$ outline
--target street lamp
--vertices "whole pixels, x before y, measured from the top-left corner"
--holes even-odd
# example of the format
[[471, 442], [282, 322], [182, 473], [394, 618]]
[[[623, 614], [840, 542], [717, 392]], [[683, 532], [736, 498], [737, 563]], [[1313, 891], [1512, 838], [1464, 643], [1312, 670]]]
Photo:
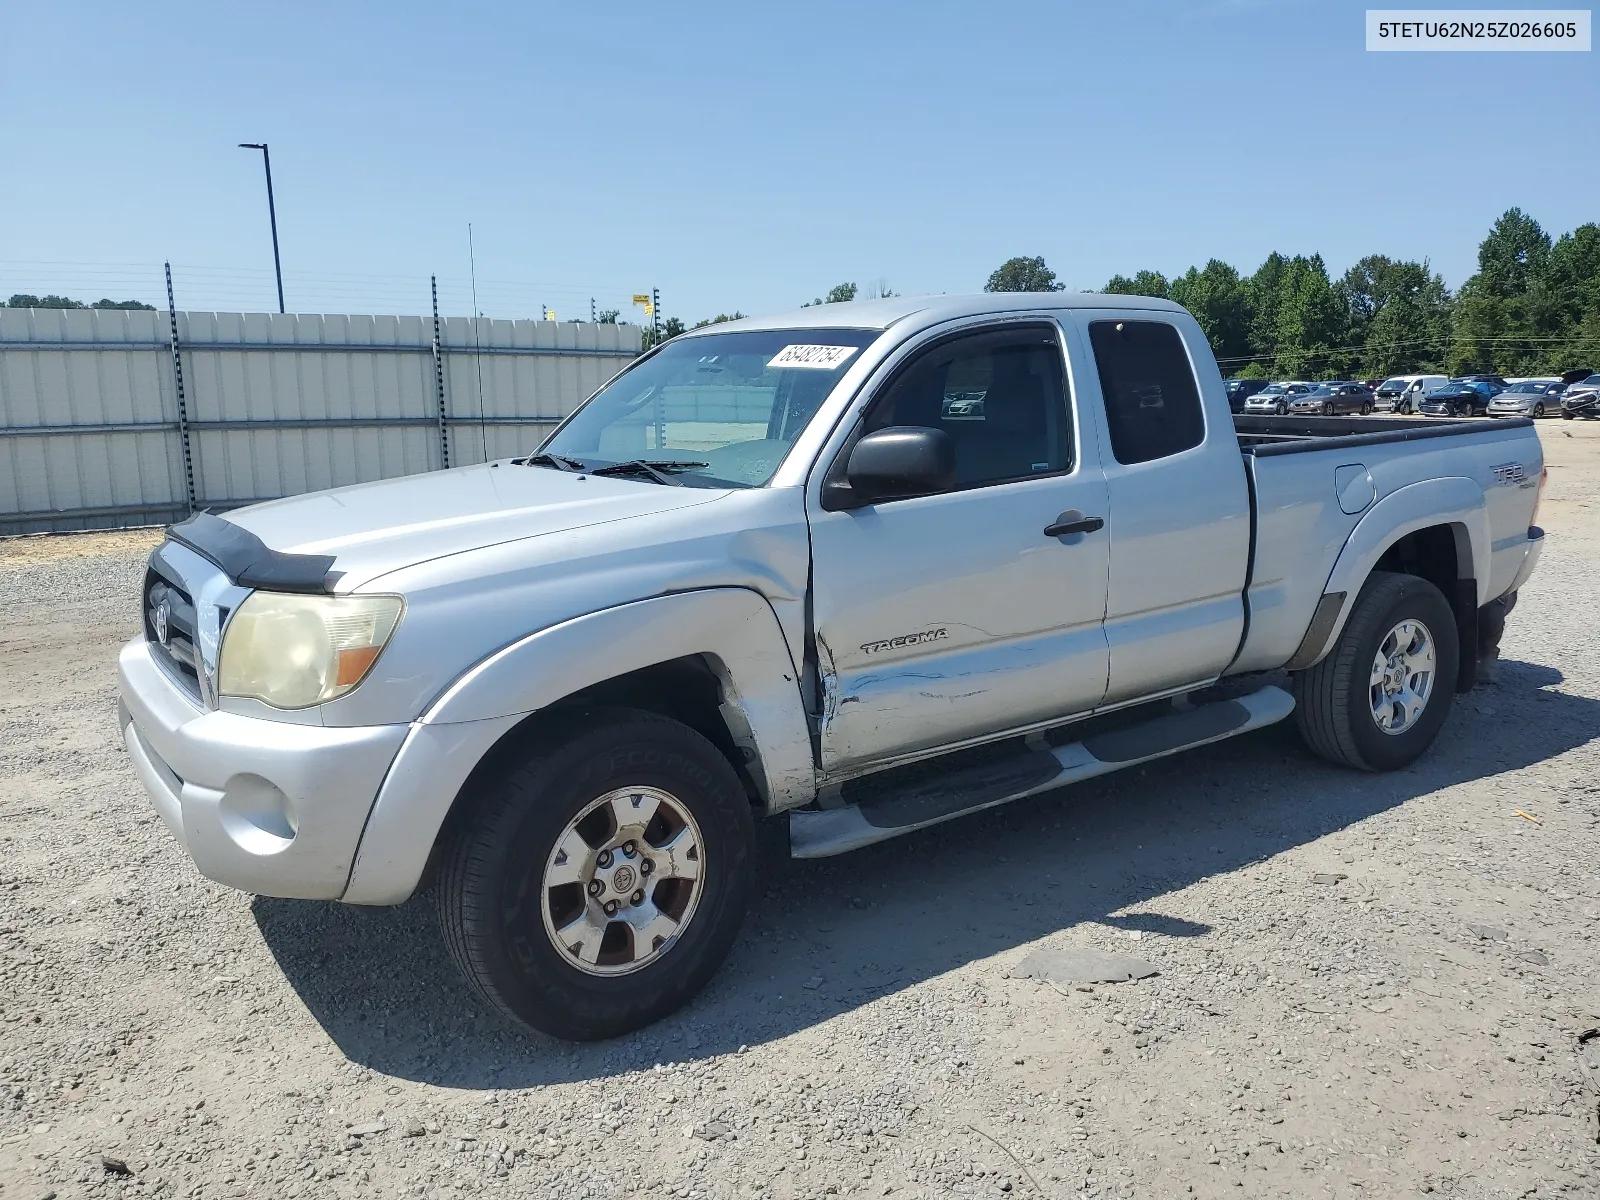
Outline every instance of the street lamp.
[[285, 312], [282, 277], [276, 223], [269, 150], [267, 143], [241, 143], [238, 148], [257, 149], [263, 153], [272, 237], [279, 308], [280, 315]]

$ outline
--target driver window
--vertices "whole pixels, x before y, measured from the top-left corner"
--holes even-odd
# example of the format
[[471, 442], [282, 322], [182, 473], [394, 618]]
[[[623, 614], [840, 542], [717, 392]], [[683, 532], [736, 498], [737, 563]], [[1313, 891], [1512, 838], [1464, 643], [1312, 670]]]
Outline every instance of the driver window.
[[903, 366], [868, 410], [863, 426], [864, 434], [894, 426], [920, 426], [940, 429], [949, 434], [956, 453], [956, 490], [1062, 472], [1071, 468], [1067, 396], [1060, 349], [1053, 330], [1035, 327], [960, 336], [933, 347]]

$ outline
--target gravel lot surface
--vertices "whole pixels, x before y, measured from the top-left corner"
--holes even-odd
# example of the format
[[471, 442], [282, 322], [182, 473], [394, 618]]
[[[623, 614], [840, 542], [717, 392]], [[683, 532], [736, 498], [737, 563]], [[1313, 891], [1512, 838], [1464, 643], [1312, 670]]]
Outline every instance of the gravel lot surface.
[[[480, 1009], [451, 971], [424, 903], [387, 911], [251, 898], [197, 876], [145, 801], [115, 732], [115, 648], [133, 632], [146, 533], [0, 541], [0, 1200], [109, 1196], [1048, 1196], [1600, 1196], [1600, 1038], [1579, 1042], [1600, 1018], [1600, 424], [1542, 423], [1553, 471], [1541, 521], [1552, 531], [1542, 566], [1510, 621], [1500, 684], [1460, 697], [1436, 748], [1411, 770], [1372, 777], [1314, 761], [1286, 725], [825, 862], [792, 862], [771, 828], [759, 901], [730, 960], [704, 996], [677, 1017], [623, 1041], [574, 1048], [521, 1034]], [[1084, 990], [1011, 975], [1031, 950], [1077, 946], [1137, 955], [1160, 968], [1156, 977]]]

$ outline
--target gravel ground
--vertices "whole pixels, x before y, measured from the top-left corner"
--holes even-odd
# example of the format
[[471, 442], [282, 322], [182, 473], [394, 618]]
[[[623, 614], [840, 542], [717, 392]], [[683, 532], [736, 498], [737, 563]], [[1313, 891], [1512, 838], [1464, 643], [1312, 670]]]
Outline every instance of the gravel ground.
[[[1510, 622], [1501, 682], [1460, 699], [1436, 749], [1410, 770], [1374, 777], [1312, 760], [1286, 725], [827, 862], [791, 862], [771, 829], [762, 894], [733, 956], [706, 993], [678, 1017], [618, 1042], [574, 1048], [521, 1034], [484, 1012], [451, 972], [424, 904], [380, 911], [246, 897], [200, 879], [147, 805], [114, 732], [113, 653], [135, 630], [135, 595], [149, 533], [0, 543], [0, 1200], [88, 1196], [1039, 1196], [1600, 1195], [1600, 1038], [1579, 1042], [1600, 1020], [1600, 785], [1595, 738], [1600, 731], [1600, 424], [1542, 424], [1552, 468], [1546, 559]], [[1155, 978], [1083, 990], [1011, 976], [1020, 959], [1043, 945], [1133, 952], [1160, 967]]]

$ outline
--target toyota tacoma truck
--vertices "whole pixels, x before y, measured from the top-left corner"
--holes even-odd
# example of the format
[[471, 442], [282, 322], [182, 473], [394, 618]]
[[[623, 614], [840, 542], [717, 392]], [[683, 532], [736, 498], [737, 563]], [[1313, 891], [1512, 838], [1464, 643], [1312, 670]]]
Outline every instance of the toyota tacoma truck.
[[1018, 294], [844, 303], [682, 335], [631, 362], [524, 457], [305, 495], [183, 521], [152, 554], [143, 589], [144, 632], [120, 652], [121, 728], [132, 763], [164, 821], [206, 877], [256, 894], [392, 906], [428, 887], [451, 955], [485, 1000], [515, 1020], [568, 1039], [611, 1037], [663, 1016], [695, 995], [731, 948], [753, 881], [754, 819], [783, 814], [795, 857], [832, 855], [1293, 717], [1312, 752], [1351, 769], [1395, 770], [1424, 753], [1474, 674], [1479, 617], [1518, 589], [1538, 562], [1542, 448], [1527, 418], [1484, 423], [1230, 415], [1224, 384], [1197, 321], [1169, 301], [1110, 295]]

